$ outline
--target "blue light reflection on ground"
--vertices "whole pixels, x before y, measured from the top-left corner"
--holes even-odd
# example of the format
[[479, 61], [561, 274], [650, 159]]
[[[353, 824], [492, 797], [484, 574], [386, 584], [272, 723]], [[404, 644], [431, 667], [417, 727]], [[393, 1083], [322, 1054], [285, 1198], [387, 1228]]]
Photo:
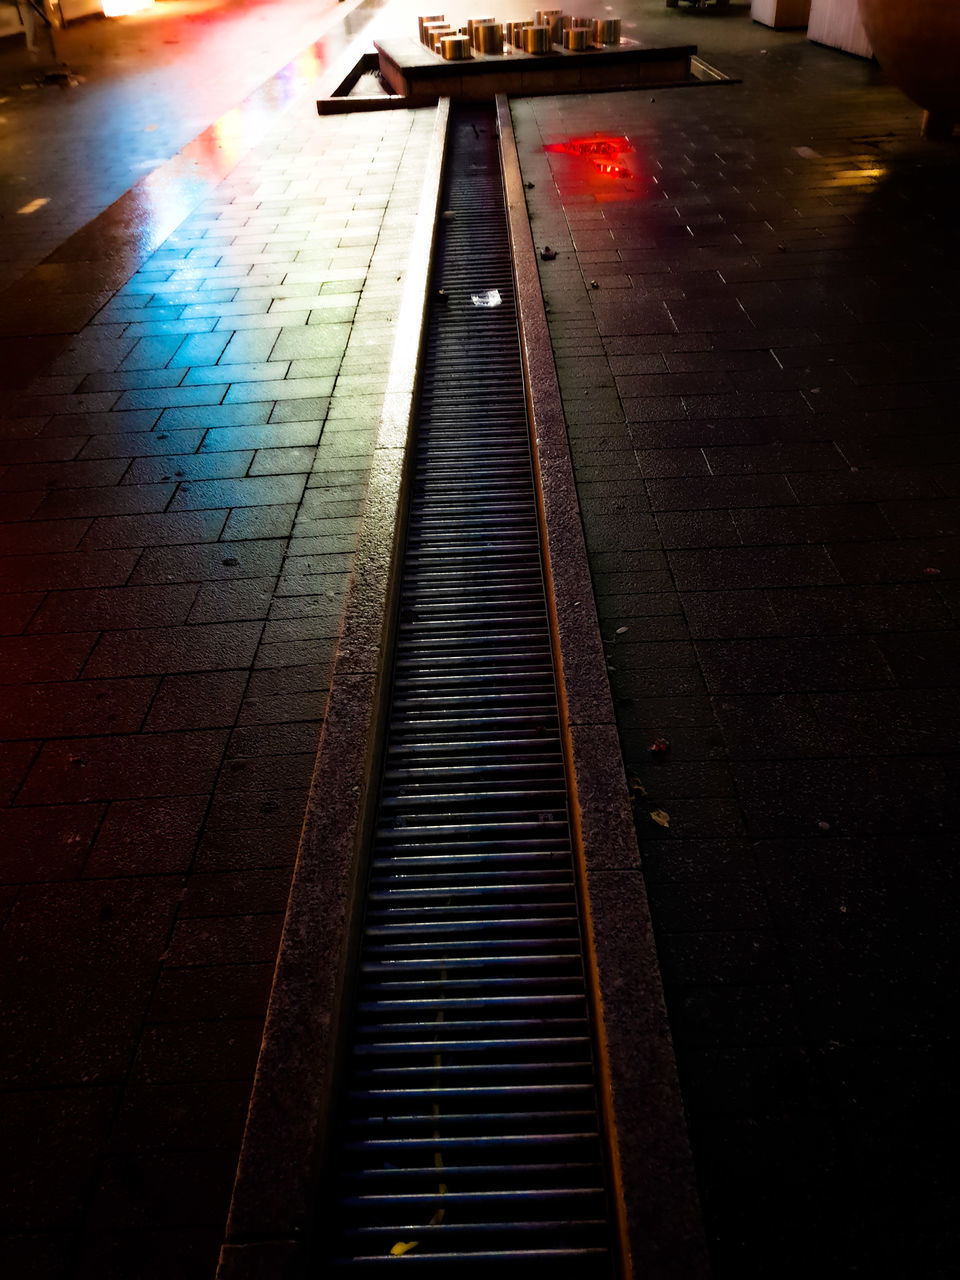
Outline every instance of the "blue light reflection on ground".
[[[240, 0], [224, 7], [216, 0], [175, 0], [134, 17], [75, 26], [64, 33], [70, 57], [82, 67], [83, 77], [71, 91], [36, 89], [25, 51], [6, 49], [0, 59], [0, 82], [13, 84], [9, 123], [0, 142], [5, 199], [0, 201], [0, 289], [11, 286], [45, 261], [111, 260], [111, 280], [122, 263], [136, 268], [249, 150], [263, 141], [285, 111], [301, 110], [305, 128], [318, 127], [314, 99], [331, 90], [341, 61], [371, 46], [373, 25], [385, 21], [400, 28], [415, 22], [415, 0], [319, 0], [312, 14], [300, 0], [275, 0], [268, 16], [265, 0]], [[256, 40], [257, 22], [273, 24], [258, 59], [269, 76], [247, 91], [257, 54], [241, 58], [236, 67], [237, 97], [225, 94], [239, 37]], [[286, 19], [304, 35], [297, 54], [276, 72], [271, 50], [282, 48], [273, 28]], [[35, 210], [28, 219], [16, 213], [32, 202]], [[230, 26], [230, 13], [236, 10], [238, 25]], [[204, 114], [212, 102], [228, 103]], [[77, 168], [84, 174], [78, 195]], [[82, 233], [96, 222], [96, 235]], [[285, 50], [299, 45], [295, 34]]]
[[206, 194], [238, 163], [242, 156], [265, 139], [276, 124], [278, 115], [300, 102], [309, 105], [312, 124], [312, 102], [318, 95], [318, 83], [338, 58], [347, 51], [351, 43], [348, 27], [363, 33], [375, 13], [387, 7], [388, 0], [364, 0], [342, 21], [284, 66], [253, 93], [222, 116], [171, 159], [140, 180], [129, 193], [139, 216], [139, 225], [131, 228], [141, 254], [154, 252]]

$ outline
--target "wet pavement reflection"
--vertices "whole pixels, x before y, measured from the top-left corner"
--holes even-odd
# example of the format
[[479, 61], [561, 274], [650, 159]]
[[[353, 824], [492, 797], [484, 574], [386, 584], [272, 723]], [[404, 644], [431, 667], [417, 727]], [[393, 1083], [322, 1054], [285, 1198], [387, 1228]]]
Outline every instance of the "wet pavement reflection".
[[[52, 87], [38, 82], [46, 63], [33, 64], [16, 40], [0, 51], [0, 98], [4, 99], [0, 127], [0, 287], [6, 287], [54, 251], [57, 261], [76, 261], [79, 245], [68, 242], [79, 233], [85, 255], [115, 258], [119, 250], [131, 267], [160, 243], [205, 193], [278, 123], [278, 116], [302, 101], [305, 119], [314, 120], [313, 100], [324, 75], [387, 9], [413, 7], [377, 0], [335, 5], [323, 12], [302, 0], [278, 3], [211, 4], [202, 0], [167, 0], [163, 7], [116, 21], [100, 20], [73, 25], [57, 35], [57, 54], [74, 72], [74, 88]], [[82, 233], [94, 218], [99, 224], [95, 237]], [[302, 41], [296, 56], [269, 74]], [[107, 253], [96, 251], [98, 241], [107, 244]]]

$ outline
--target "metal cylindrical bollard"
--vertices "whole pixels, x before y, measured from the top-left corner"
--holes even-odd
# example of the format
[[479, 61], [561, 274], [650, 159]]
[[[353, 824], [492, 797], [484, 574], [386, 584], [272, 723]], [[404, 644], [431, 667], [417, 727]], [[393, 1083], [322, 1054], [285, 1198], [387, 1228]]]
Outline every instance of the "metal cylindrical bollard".
[[561, 43], [563, 26], [563, 11], [556, 9], [537, 11], [537, 24], [549, 26], [551, 30], [551, 43]]
[[443, 19], [434, 21], [424, 21], [423, 30], [422, 42], [428, 49], [433, 50], [439, 33], [447, 34], [452, 32], [451, 26]]
[[427, 24], [440, 24], [445, 22], [445, 16], [441, 14], [435, 15], [426, 15], [418, 17], [419, 36], [421, 43], [426, 43], [425, 36], [425, 28]]
[[467, 23], [467, 34], [472, 46], [476, 48], [476, 43], [474, 34], [474, 30], [476, 26], [486, 23], [490, 23], [495, 20], [491, 17], [478, 17], [474, 18], [468, 18]]
[[434, 31], [432, 49], [438, 56], [442, 56], [442, 40], [448, 37], [461, 34], [450, 27]]
[[534, 24], [524, 28], [524, 51], [531, 54], [545, 54], [551, 51], [552, 46], [551, 33], [551, 28], [543, 24]]
[[580, 51], [585, 50], [589, 47], [591, 34], [589, 29], [582, 27], [572, 27], [564, 30], [564, 47], [569, 50], [574, 51]]
[[474, 45], [478, 53], [486, 55], [499, 55], [503, 53], [503, 29], [499, 22], [485, 22], [474, 25]]
[[518, 49], [523, 50], [525, 46], [524, 41], [524, 32], [535, 24], [528, 18], [527, 20], [517, 21], [513, 22], [513, 40], [514, 46]]
[[596, 20], [594, 30], [594, 40], [597, 45], [619, 45], [621, 38], [621, 19]]
[[570, 22], [571, 27], [576, 28], [586, 28], [592, 33], [596, 21], [595, 17], [572, 16]]
[[472, 54], [469, 38], [462, 34], [441, 37], [441, 56], [446, 60], [458, 60], [469, 59]]

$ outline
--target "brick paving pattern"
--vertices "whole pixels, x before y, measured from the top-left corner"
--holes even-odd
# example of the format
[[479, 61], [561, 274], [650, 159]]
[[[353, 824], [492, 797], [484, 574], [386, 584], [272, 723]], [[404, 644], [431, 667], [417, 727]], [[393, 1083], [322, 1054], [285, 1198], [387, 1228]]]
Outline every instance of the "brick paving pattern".
[[[953, 1164], [957, 714], [956, 145], [920, 143], [917, 112], [866, 63], [751, 24], [744, 4], [700, 12], [629, 0], [623, 30], [654, 42], [691, 42], [743, 85], [514, 103], [535, 239], [559, 251], [541, 270], [716, 1276], [948, 1276], [957, 1250]], [[0, 418], [0, 671], [0, 902], [3, 960], [0, 1199], [5, 1273], [44, 1280], [212, 1277], [324, 706], [331, 654], [354, 547], [432, 116], [428, 111], [279, 126], [130, 278], [112, 282], [95, 316]], [[9, 240], [0, 256], [10, 277], [123, 189], [121, 158], [106, 159], [101, 178]], [[600, 179], [581, 158], [542, 151], [543, 144], [599, 132], [630, 136], [632, 179]], [[36, 275], [64, 317], [90, 283], [80, 261]], [[123, 164], [153, 154], [133, 113]], [[52, 114], [39, 100], [30, 127], [41, 138]], [[186, 121], [162, 120], [165, 146]]]
[[[640, 26], [649, 38], [686, 35], [742, 86], [516, 102], [514, 112], [535, 240], [558, 251], [540, 264], [599, 608], [715, 1269], [718, 1277], [832, 1275], [946, 1277], [956, 1253], [956, 1204], [948, 1117], [955, 1112], [955, 963], [958, 691], [957, 503], [957, 145], [921, 143], [918, 112], [864, 63], [767, 30], [647, 5]], [[542, 147], [596, 135], [630, 135], [629, 179], [602, 177], [586, 159]], [[648, 815], [668, 813], [667, 830]]]
[[[152, 11], [117, 21], [72, 21], [55, 35], [57, 60], [68, 67], [76, 82], [72, 88], [36, 84], [36, 73], [54, 66], [45, 46], [37, 63], [30, 58], [22, 38], [0, 39], [0, 115], [0, 170], [6, 179], [0, 189], [0, 288], [16, 279], [148, 174], [156, 192], [158, 167], [183, 168], [180, 153], [210, 121], [228, 115], [187, 151], [206, 168], [212, 160], [235, 164], [237, 146], [247, 144], [251, 131], [270, 131], [273, 117], [289, 105], [299, 81], [320, 75], [324, 63], [310, 43], [322, 36], [325, 55], [346, 43], [338, 24], [344, 8], [354, 10], [355, 4], [337, 0], [337, 8], [318, 0], [247, 0], [226, 4], [219, 0], [166, 0]], [[301, 55], [295, 74], [268, 81], [293, 54]], [[238, 129], [237, 104], [249, 94], [253, 107]], [[28, 216], [17, 217], [17, 210], [37, 199], [47, 201]], [[69, 174], [69, 199], [62, 198], [65, 174]], [[203, 177], [193, 163], [192, 181]]]
[[16, 1160], [3, 1162], [4, 1266], [9, 1276], [211, 1276], [219, 1248], [287, 895], [324, 709], [336, 632], [354, 552], [434, 113], [392, 112], [286, 127], [239, 166], [71, 341], [49, 370], [0, 419], [2, 638], [2, 854], [4, 973], [3, 1128]]

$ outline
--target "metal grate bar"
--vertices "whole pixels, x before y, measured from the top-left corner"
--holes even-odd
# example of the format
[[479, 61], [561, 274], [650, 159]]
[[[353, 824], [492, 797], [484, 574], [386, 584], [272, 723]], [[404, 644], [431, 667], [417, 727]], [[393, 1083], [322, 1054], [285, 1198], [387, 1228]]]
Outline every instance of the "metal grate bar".
[[[494, 115], [490, 108], [463, 106], [456, 111], [435, 276], [439, 291], [426, 334], [415, 471], [402, 576], [392, 699], [363, 937], [351, 1055], [332, 1193], [335, 1244], [327, 1256], [331, 1267], [361, 1276], [396, 1265], [448, 1276], [464, 1270], [499, 1277], [607, 1276], [611, 1273], [604, 1176], [556, 694], [545, 600], [513, 282]], [[497, 289], [499, 306], [477, 306], [471, 297]]]

